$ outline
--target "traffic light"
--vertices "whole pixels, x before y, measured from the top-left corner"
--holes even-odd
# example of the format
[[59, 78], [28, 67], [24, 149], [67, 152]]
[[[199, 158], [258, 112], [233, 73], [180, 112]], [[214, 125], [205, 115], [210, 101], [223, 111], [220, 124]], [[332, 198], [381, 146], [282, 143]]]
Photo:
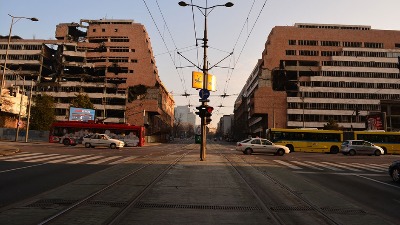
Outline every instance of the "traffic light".
[[206, 106], [201, 105], [201, 106], [196, 107], [196, 108], [198, 111], [194, 113], [197, 115], [201, 118], [205, 117]]
[[206, 106], [205, 114], [206, 120], [206, 124], [210, 124], [211, 120], [212, 122], [211, 115], [212, 117], [212, 112], [214, 108], [210, 106]]

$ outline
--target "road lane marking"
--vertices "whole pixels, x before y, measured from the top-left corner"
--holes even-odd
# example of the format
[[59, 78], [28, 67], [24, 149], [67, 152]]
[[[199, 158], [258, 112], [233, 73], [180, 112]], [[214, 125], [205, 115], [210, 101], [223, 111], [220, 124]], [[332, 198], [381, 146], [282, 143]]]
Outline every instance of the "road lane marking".
[[23, 169], [30, 168], [38, 166], [46, 165], [48, 163], [44, 163], [40, 164], [32, 165], [28, 166], [22, 167], [6, 170], [2, 171], [0, 171], [0, 173], [10, 172]]
[[59, 154], [44, 154], [44, 155], [30, 156], [28, 157], [18, 158], [6, 160], [7, 161], [18, 161], [31, 162], [29, 161], [25, 161], [27, 160], [31, 160], [36, 159], [43, 158], [51, 156], [59, 156]]
[[323, 169], [310, 165], [302, 162], [296, 161], [290, 161], [299, 165], [301, 165], [312, 169], [319, 170], [323, 170]]
[[50, 161], [47, 163], [54, 163], [65, 162], [70, 161], [76, 159], [82, 158], [90, 156], [93, 156], [91, 155], [81, 155], [77, 156], [66, 158], [55, 160]]
[[280, 164], [284, 165], [293, 169], [304, 169], [302, 168], [297, 166], [284, 161], [278, 160], [272, 160]]
[[400, 187], [395, 185], [390, 184], [376, 180], [368, 177], [356, 174], [355, 176], [369, 180], [373, 181], [377, 183], [378, 183], [392, 187], [400, 189]]
[[305, 162], [318, 166], [329, 169], [335, 171], [344, 171], [341, 169], [337, 168], [327, 165], [320, 163], [308, 161]]
[[26, 162], [37, 162], [50, 160], [54, 159], [65, 158], [72, 156], [70, 155], [56, 155], [58, 156], [53, 156], [45, 158], [41, 158], [33, 160], [25, 161]]
[[100, 158], [104, 157], [102, 156], [94, 156], [90, 157], [74, 161], [70, 162], [67, 162], [67, 164], [75, 164], [84, 162], [89, 161]]
[[115, 161], [109, 164], [111, 164], [112, 165], [120, 163], [123, 163], [131, 160], [137, 158], [137, 156], [131, 156], [117, 161]]
[[377, 172], [382, 172], [382, 171], [375, 169], [370, 168], [365, 165], [366, 164], [350, 163], [339, 163], [341, 164], [357, 168], [368, 171]]
[[18, 158], [30, 156], [39, 155], [45, 154], [43, 153], [20, 153], [22, 154], [18, 154], [10, 156], [4, 157], [0, 157], [1, 160], [8, 159]]
[[328, 165], [329, 165], [338, 167], [344, 169], [357, 172], [361, 172], [361, 170], [349, 167], [349, 166], [337, 164], [338, 163], [325, 162], [321, 162]]
[[87, 163], [88, 164], [99, 164], [105, 162], [110, 161], [117, 158], [121, 158], [123, 156], [114, 156], [110, 157], [106, 157], [106, 158], [91, 162]]
[[350, 163], [354, 166], [358, 166], [365, 170], [375, 172], [381, 172], [386, 171], [381, 168], [378, 168], [374, 166], [372, 166], [368, 164], [354, 163]]

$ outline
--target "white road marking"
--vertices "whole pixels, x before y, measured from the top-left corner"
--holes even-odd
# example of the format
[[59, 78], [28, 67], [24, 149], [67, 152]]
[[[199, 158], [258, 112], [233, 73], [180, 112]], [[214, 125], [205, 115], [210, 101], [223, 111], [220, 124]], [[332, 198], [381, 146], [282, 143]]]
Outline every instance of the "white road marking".
[[272, 160], [280, 164], [284, 165], [293, 169], [304, 169], [302, 168], [297, 166], [284, 161], [278, 160]]

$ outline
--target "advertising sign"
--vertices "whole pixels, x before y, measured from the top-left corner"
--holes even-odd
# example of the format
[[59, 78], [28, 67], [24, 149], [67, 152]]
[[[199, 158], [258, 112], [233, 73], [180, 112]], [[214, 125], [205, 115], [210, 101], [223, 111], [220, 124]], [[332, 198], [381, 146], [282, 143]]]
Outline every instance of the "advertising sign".
[[94, 120], [95, 118], [95, 110], [91, 109], [87, 109], [81, 108], [70, 107], [69, 120], [70, 121], [84, 121], [86, 122], [90, 120]]
[[366, 118], [366, 122], [367, 130], [383, 130], [385, 129], [384, 122], [385, 122], [384, 118], [384, 114], [382, 113], [377, 113], [379, 114], [367, 115]]
[[[201, 89], [203, 89], [203, 74], [204, 73], [200, 72], [193, 71], [192, 74], [192, 88]], [[214, 75], [208, 74], [208, 81], [207, 90], [212, 91], [216, 91], [216, 79]]]

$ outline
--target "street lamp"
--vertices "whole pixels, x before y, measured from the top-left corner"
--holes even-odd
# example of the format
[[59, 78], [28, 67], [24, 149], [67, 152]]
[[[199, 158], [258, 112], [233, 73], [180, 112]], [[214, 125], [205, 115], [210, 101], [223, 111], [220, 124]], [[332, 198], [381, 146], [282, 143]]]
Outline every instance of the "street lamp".
[[[208, 85], [208, 73], [209, 67], [208, 69], [207, 54], [207, 44], [208, 40], [207, 33], [207, 17], [210, 12], [216, 7], [223, 6], [227, 7], [231, 7], [235, 4], [228, 2], [224, 4], [216, 5], [209, 7], [202, 7], [197, 5], [189, 4], [183, 1], [181, 1], [177, 4], [184, 7], [186, 6], [190, 6], [198, 8], [200, 12], [204, 15], [205, 20], [204, 24], [204, 28], [203, 47], [204, 51], [203, 64], [203, 89], [206, 90]], [[200, 117], [201, 119], [201, 136], [202, 138], [200, 150], [200, 157], [201, 161], [205, 160], [206, 154], [206, 118], [204, 117]], [[200, 100], [202, 104], [203, 107], [207, 106], [207, 101], [209, 100]], [[206, 11], [211, 10], [208, 12]]]
[[[13, 25], [21, 19], [27, 19], [33, 21], [38, 21], [38, 19], [34, 17], [31, 18], [27, 17], [19, 17], [13, 16], [9, 14], [8, 14], [12, 19], [9, 31], [7, 47], [6, 48], [5, 60], [4, 63], [2, 76], [1, 87], [1, 93], [5, 84], [5, 76], [7, 63], [8, 57], [8, 53], [11, 40], [12, 29]], [[14, 19], [18, 19], [14, 21]]]

